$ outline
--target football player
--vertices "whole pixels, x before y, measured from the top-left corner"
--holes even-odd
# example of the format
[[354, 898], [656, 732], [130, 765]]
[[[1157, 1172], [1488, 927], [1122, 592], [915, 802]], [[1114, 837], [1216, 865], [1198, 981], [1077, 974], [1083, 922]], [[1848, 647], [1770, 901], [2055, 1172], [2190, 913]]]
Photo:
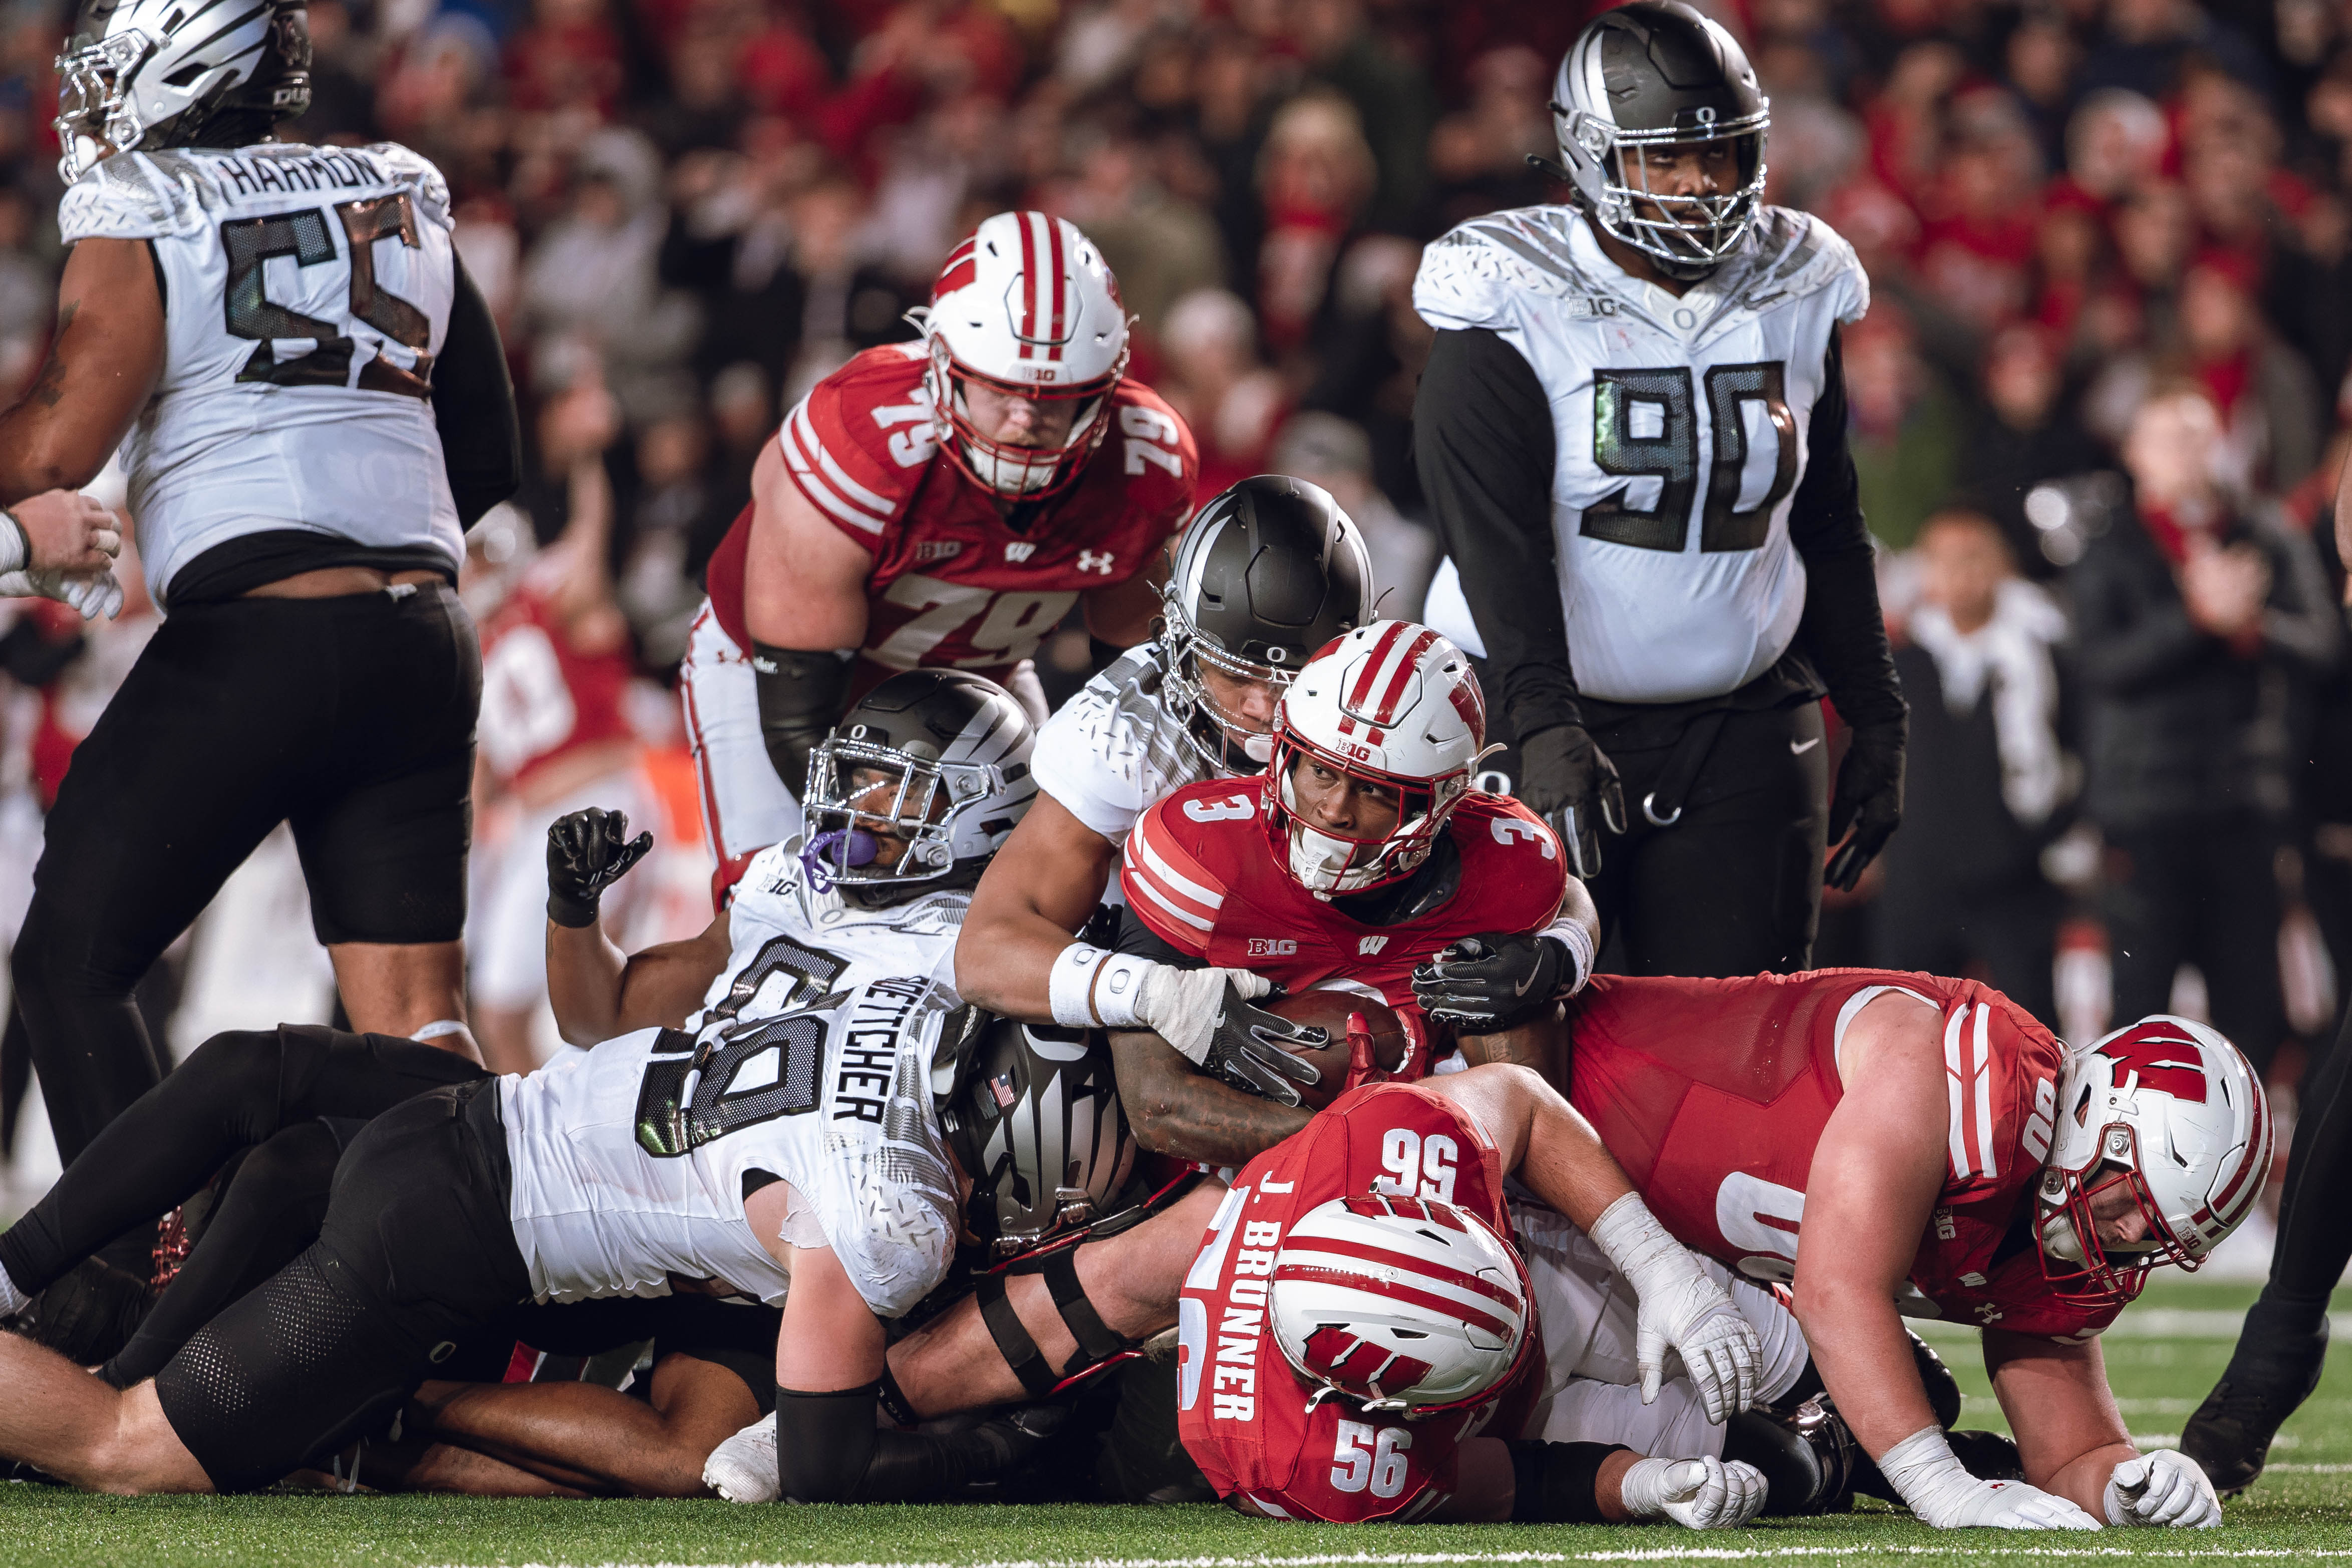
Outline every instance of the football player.
[[[1828, 878], [1849, 888], [1899, 821], [1907, 710], [1890, 658], [1850, 455], [1838, 331], [1867, 309], [1868, 280], [1852, 248], [1816, 217], [1762, 204], [1769, 105], [1731, 35], [1680, 0], [1638, 0], [1592, 20], [1561, 62], [1552, 105], [1571, 203], [1496, 213], [1455, 227], [1423, 252], [1414, 306], [1437, 333], [1414, 409], [1418, 463], [1459, 581], [1433, 587], [1431, 619], [1450, 632], [1465, 618], [1495, 683], [1500, 731], [1517, 743], [1516, 792], [1558, 830], [1631, 974], [1728, 975], [1804, 967], [1817, 923], [1825, 841], [1844, 840]], [[1851, 735], [1832, 796], [1819, 698], [1827, 694]]]
[[55, 343], [29, 395], [0, 419], [0, 503], [90, 479], [120, 445], [149, 591], [169, 613], [79, 751], [55, 806], [13, 970], [61, 1153], [69, 1160], [158, 1078], [158, 1062], [131, 989], [268, 832], [289, 819], [309, 883], [313, 922], [355, 1026], [473, 1050], [463, 1025], [461, 932], [478, 653], [455, 589], [465, 527], [517, 486], [518, 423], [499, 334], [453, 249], [448, 189], [430, 162], [399, 145], [317, 148], [273, 141], [273, 126], [310, 103], [308, 15], [298, 0], [91, 0], [59, 57], [60, 235], [68, 245]]
[[695, 622], [684, 670], [684, 697], [721, 894], [754, 851], [797, 832], [809, 754], [850, 703], [890, 672], [922, 666], [969, 669], [1006, 685], [1041, 723], [1046, 715], [1029, 657], [1081, 601], [1089, 635], [1113, 650], [1148, 636], [1162, 546], [1189, 513], [1197, 462], [1192, 435], [1151, 390], [1126, 377], [1129, 322], [1112, 275], [1091, 243], [1069, 222], [1024, 210], [992, 215], [949, 256], [920, 319], [921, 340], [870, 349], [817, 384], [787, 417], [753, 471], [753, 499], [711, 558], [709, 602]]
[[[551, 835], [551, 967], [573, 1028], [586, 1006], [625, 1033], [524, 1078], [472, 1078], [398, 1101], [359, 1132], [341, 1163], [317, 1242], [197, 1332], [152, 1380], [119, 1392], [27, 1341], [0, 1337], [0, 1449], [79, 1484], [121, 1492], [257, 1487], [383, 1425], [464, 1334], [525, 1297], [548, 1301], [667, 1294], [677, 1281], [778, 1302], [791, 1287], [774, 1363], [786, 1493], [813, 1500], [926, 1496], [1022, 1454], [1034, 1437], [1014, 1417], [945, 1438], [875, 1429], [886, 1317], [902, 1313], [940, 1281], [959, 1230], [958, 1176], [932, 1107], [929, 1074], [946, 1007], [955, 924], [970, 885], [1027, 804], [1031, 724], [1003, 690], [958, 672], [910, 672], [877, 687], [812, 758], [811, 842], [775, 847], [709, 934], [623, 959], [594, 927], [600, 893], [649, 846], [603, 813], [582, 813]], [[432, 1075], [405, 1042], [284, 1030], [268, 1038], [280, 1062], [272, 1106], [363, 1090], [388, 1072]], [[17, 1246], [88, 1218], [61, 1200], [41, 1225], [19, 1224], [0, 1246], [9, 1309], [58, 1261]], [[177, 1073], [118, 1127], [123, 1137], [168, 1142], [172, 1093]], [[100, 1168], [77, 1191], [126, 1202]]]
[[[2238, 1051], [2207, 1026], [2157, 1016], [2071, 1052], [2022, 1009], [1977, 982], [1887, 971], [1837, 970], [1731, 980], [1601, 978], [1570, 1005], [1576, 1107], [1586, 1114], [1676, 1239], [1752, 1278], [1790, 1281], [1794, 1309], [1837, 1411], [1895, 1491], [1929, 1525], [2089, 1529], [2098, 1525], [2218, 1525], [2221, 1514], [2210, 1480], [2184, 1454], [2135, 1449], [2107, 1388], [2097, 1338], [2159, 1263], [2195, 1268], [2253, 1209], [2273, 1147], [2262, 1085]], [[1901, 1313], [1979, 1325], [1990, 1382], [2015, 1434], [2025, 1481], [1980, 1481], [1962, 1469], [1924, 1395]], [[1802, 1249], [1803, 1226], [1835, 1244]]]
[[[1438, 1009], [1424, 1008], [1433, 961], [1469, 942], [1552, 959], [1528, 962], [1517, 994], [1476, 1004], [1544, 1009], [1590, 971], [1593, 922], [1551, 831], [1518, 802], [1474, 789], [1470, 777], [1486, 743], [1484, 699], [1465, 656], [1435, 632], [1410, 622], [1379, 622], [1347, 632], [1300, 671], [1278, 705], [1265, 774], [1257, 779], [1203, 779], [1171, 794], [1143, 814], [1127, 842], [1120, 878], [1127, 901], [1117, 953], [1083, 946], [1055, 961], [1055, 1008], [1112, 1030], [1122, 1092], [1144, 1144], [1208, 1163], [1239, 1165], [1306, 1124], [1292, 1082], [1316, 1071], [1286, 1051], [1244, 998], [1274, 984], [1294, 993], [1338, 977], [1378, 996], [1399, 1013], [1411, 1040], [1402, 1077], [1421, 1077], [1457, 1037]], [[1255, 1094], [1202, 1095], [1193, 1065]], [[1486, 1058], [1474, 1039], [1464, 1057]]]

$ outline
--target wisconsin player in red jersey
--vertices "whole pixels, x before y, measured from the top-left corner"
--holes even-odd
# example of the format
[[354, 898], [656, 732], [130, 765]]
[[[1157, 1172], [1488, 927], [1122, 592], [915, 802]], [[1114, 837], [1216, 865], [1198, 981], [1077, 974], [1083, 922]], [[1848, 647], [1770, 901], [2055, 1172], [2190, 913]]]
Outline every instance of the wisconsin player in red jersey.
[[[1168, 796], [1141, 818], [1128, 841], [1121, 875], [1129, 904], [1117, 956], [1076, 943], [1056, 960], [1052, 977], [1057, 1018], [1079, 1010], [1113, 1030], [1121, 1089], [1147, 1147], [1184, 1147], [1194, 1157], [1238, 1165], [1306, 1124], [1292, 1081], [1315, 1071], [1281, 1047], [1297, 1031], [1248, 999], [1341, 980], [1379, 994], [1403, 1019], [1412, 1042], [1402, 1075], [1417, 1078], [1457, 1042], [1450, 1030], [1433, 1030], [1412, 988], [1414, 969], [1464, 939], [1550, 932], [1579, 954], [1560, 989], [1580, 982], [1591, 953], [1592, 909], [1548, 828], [1514, 801], [1472, 789], [1469, 774], [1484, 745], [1485, 706], [1465, 657], [1438, 633], [1411, 622], [1381, 622], [1338, 637], [1299, 673], [1277, 707], [1269, 765], [1259, 780], [1203, 780]], [[1467, 1060], [1493, 1059], [1494, 1036], [1463, 1039]]]
[[1163, 546], [1189, 514], [1198, 459], [1191, 432], [1150, 389], [1127, 378], [1128, 319], [1110, 270], [1076, 226], [1039, 212], [991, 216], [951, 254], [934, 287], [919, 342], [873, 348], [820, 382], [792, 412], [755, 467], [752, 500], [710, 561], [709, 604], [696, 623], [686, 664], [686, 706], [723, 887], [751, 852], [798, 831], [807, 755], [849, 704], [890, 673], [919, 666], [963, 668], [1003, 685], [1045, 720], [1030, 656], [1076, 603], [1097, 641], [1123, 648], [1148, 637]]
[[[2108, 1390], [2096, 1338], [2160, 1262], [2193, 1268], [2251, 1211], [2271, 1159], [2271, 1128], [2260, 1082], [2234, 1047], [2204, 1025], [2151, 1018], [2072, 1053], [2022, 1009], [1979, 983], [1886, 971], [1839, 970], [1726, 980], [1601, 978], [1570, 1006], [1574, 1100], [1678, 1239], [1757, 1279], [1786, 1280], [1824, 1384], [1860, 1444], [1921, 1519], [1938, 1527], [2095, 1528], [2095, 1513], [2116, 1524], [2218, 1524], [2220, 1511], [2202, 1472], [2178, 1452], [2137, 1453]], [[1905, 1312], [1981, 1325], [1988, 1372], [2014, 1431], [2028, 1484], [1976, 1481], [1960, 1469], [1930, 1410], [1899, 1321]], [[1805, 1227], [1836, 1245], [1801, 1249]]]
[[1591, 1521], [1667, 1516], [1692, 1526], [1742, 1523], [1764, 1501], [1761, 1476], [1742, 1462], [1650, 1458], [1611, 1444], [1514, 1441], [1544, 1380], [1544, 1346], [1527, 1270], [1507, 1243], [1507, 1172], [1592, 1236], [1639, 1297], [1643, 1385], [1653, 1392], [1669, 1343], [1724, 1405], [1741, 1406], [1753, 1386], [1733, 1364], [1758, 1355], [1753, 1329], [1686, 1251], [1665, 1237], [1586, 1123], [1533, 1071], [1494, 1063], [1419, 1085], [1375, 1084], [1353, 1090], [1237, 1175], [1186, 1278], [1179, 1304], [1178, 1413], [1183, 1444], [1218, 1492], [1243, 1513], [1345, 1522], [1435, 1519]]

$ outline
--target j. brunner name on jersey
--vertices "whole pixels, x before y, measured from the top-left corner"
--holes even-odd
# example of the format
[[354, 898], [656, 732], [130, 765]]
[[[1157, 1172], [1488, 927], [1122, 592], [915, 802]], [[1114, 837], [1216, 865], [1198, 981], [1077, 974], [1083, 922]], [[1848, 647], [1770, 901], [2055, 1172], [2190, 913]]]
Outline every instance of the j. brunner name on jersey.
[[1226, 1291], [1211, 1381], [1212, 1418], [1250, 1422], [1255, 1418], [1255, 1358], [1263, 1333], [1269, 1280], [1278, 1251], [1283, 1228], [1279, 1221], [1244, 1220], [1236, 1217], [1241, 1228], [1231, 1282]]
[[886, 1097], [893, 1082], [902, 1025], [932, 991], [929, 981], [916, 977], [874, 981], [857, 1003], [837, 1069], [834, 1121], [855, 1119], [876, 1124], [884, 1124], [887, 1099], [855, 1092], [854, 1088], [879, 1089]]
[[361, 188], [394, 183], [394, 177], [362, 150], [320, 150], [286, 157], [254, 157], [238, 155], [217, 158], [211, 165], [222, 180], [235, 183], [240, 194], [251, 196], [267, 192], [289, 193], [332, 188]]

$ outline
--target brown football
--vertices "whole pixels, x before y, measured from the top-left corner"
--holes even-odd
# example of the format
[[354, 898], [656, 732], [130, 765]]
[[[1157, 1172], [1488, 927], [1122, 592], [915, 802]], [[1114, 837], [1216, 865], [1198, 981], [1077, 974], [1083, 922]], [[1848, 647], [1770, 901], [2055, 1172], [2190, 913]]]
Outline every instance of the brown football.
[[1293, 1022], [1321, 1027], [1330, 1038], [1326, 1046], [1298, 1050], [1296, 1053], [1316, 1064], [1322, 1075], [1320, 1082], [1299, 1085], [1304, 1105], [1312, 1110], [1321, 1110], [1344, 1091], [1349, 1067], [1347, 1030], [1349, 1014], [1361, 1015], [1371, 1034], [1373, 1060], [1382, 1071], [1393, 1071], [1403, 1062], [1410, 1041], [1395, 1011], [1380, 1000], [1349, 990], [1315, 989], [1276, 998], [1264, 1006], [1276, 1015]]

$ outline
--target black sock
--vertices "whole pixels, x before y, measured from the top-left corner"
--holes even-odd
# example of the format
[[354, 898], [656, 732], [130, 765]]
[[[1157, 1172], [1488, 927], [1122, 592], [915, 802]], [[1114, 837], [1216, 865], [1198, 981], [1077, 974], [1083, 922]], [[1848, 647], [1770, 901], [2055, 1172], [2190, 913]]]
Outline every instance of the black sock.
[[2347, 1010], [2344, 1030], [2327, 1056], [2307, 1074], [2284, 1186], [2277, 1238], [2269, 1279], [2249, 1322], [2250, 1333], [2258, 1318], [2269, 1333], [2315, 1333], [2326, 1314], [2331, 1292], [2352, 1259], [2352, 1207], [2342, 1200], [2352, 1186], [2352, 1010]]

